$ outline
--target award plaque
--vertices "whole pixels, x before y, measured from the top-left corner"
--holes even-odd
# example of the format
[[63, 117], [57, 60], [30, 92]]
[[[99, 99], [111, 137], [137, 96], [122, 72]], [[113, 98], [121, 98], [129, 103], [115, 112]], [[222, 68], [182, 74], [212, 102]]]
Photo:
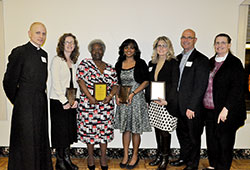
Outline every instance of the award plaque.
[[132, 86], [120, 86], [119, 92], [118, 96], [120, 103], [127, 104], [128, 97], [130, 93]]
[[165, 82], [151, 82], [151, 100], [159, 100], [158, 98], [164, 99], [165, 101]]
[[75, 88], [66, 88], [66, 96], [70, 105], [72, 106], [73, 105], [75, 100], [76, 100], [76, 95], [77, 89]]
[[94, 86], [94, 96], [97, 101], [102, 101], [106, 98], [107, 94], [107, 84], [95, 83]]

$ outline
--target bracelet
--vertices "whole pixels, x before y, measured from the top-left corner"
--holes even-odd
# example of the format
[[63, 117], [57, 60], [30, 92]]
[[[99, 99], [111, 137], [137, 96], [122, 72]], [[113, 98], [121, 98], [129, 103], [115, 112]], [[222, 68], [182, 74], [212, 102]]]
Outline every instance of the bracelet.
[[137, 94], [133, 91], [132, 93], [135, 95]]

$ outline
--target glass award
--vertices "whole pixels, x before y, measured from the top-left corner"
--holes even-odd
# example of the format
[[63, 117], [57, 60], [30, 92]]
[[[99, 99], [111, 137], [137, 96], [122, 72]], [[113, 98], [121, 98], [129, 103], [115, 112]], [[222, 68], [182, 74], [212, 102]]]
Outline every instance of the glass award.
[[97, 101], [102, 101], [106, 98], [107, 94], [107, 84], [97, 83], [95, 83], [94, 86], [94, 96]]
[[151, 100], [159, 100], [159, 98], [166, 100], [165, 99], [165, 82], [158, 82], [152, 81], [151, 84]]
[[127, 102], [129, 95], [131, 92], [131, 90], [132, 86], [120, 86], [119, 93], [118, 94], [119, 102], [125, 104], [127, 104]]
[[66, 98], [67, 98], [70, 105], [72, 106], [73, 105], [75, 100], [76, 100], [76, 95], [77, 89], [75, 88], [66, 88]]

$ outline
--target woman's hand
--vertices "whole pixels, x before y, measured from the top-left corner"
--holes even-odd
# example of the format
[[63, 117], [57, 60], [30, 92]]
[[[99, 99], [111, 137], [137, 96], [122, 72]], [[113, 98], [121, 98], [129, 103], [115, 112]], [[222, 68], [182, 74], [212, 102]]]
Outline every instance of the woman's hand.
[[92, 104], [96, 104], [97, 103], [96, 99], [92, 96], [89, 96], [88, 99], [89, 99], [89, 103]]
[[168, 104], [166, 100], [158, 97], [159, 101], [155, 101], [157, 104], [162, 105], [167, 105]]
[[65, 105], [63, 105], [63, 109], [66, 110], [71, 108], [70, 104], [68, 103]]
[[109, 95], [107, 96], [106, 97], [103, 101], [104, 104], [107, 104], [109, 101], [110, 103], [110, 101], [112, 98], [113, 97]]
[[127, 105], [131, 104], [133, 97], [135, 94], [136, 93], [131, 93], [128, 98], [127, 102], [128, 104]]
[[225, 122], [227, 118], [228, 113], [228, 109], [225, 107], [224, 106], [218, 117], [218, 120], [217, 122], [219, 125], [220, 121]]
[[78, 101], [77, 103], [76, 99], [71, 107], [72, 109], [77, 108], [78, 104]]
[[119, 107], [120, 103], [120, 100], [117, 94], [115, 98], [116, 99], [116, 103]]

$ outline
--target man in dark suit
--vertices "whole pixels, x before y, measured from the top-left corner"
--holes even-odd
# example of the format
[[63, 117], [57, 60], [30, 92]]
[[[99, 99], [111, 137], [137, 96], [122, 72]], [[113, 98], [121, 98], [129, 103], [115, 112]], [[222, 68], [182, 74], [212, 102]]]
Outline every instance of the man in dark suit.
[[178, 106], [179, 116], [177, 130], [177, 135], [180, 145], [180, 158], [176, 161], [169, 163], [174, 166], [187, 165], [183, 170], [198, 170], [199, 161], [200, 157], [200, 152], [201, 136], [203, 127], [202, 122], [202, 117], [201, 113], [203, 97], [207, 86], [209, 73], [209, 61], [207, 57], [198, 51], [194, 47], [197, 40], [194, 30], [188, 29], [182, 33], [181, 40], [181, 45], [183, 49], [183, 52], [177, 56], [179, 62], [180, 76], [178, 86], [177, 88], [178, 92]]
[[12, 50], [11, 55], [10, 53], [6, 72], [4, 76], [3, 83], [4, 90], [8, 98], [13, 105], [13, 112], [11, 126], [10, 144], [9, 153], [8, 170], [52, 170], [52, 165], [48, 134], [48, 122], [47, 99], [46, 91], [47, 71], [47, 54], [41, 47], [45, 41], [46, 37], [46, 30], [45, 25], [39, 22], [36, 22], [31, 25], [28, 33], [30, 40], [29, 42]]

